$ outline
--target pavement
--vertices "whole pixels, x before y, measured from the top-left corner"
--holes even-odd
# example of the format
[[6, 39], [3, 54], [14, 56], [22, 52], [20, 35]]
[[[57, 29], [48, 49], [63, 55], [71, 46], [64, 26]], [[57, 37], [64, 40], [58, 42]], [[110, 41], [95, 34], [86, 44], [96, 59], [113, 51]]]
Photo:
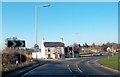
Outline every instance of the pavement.
[[75, 58], [60, 60], [45, 60], [45, 64], [41, 65], [43, 66], [40, 65], [33, 69], [30, 69], [32, 70], [26, 72], [19, 76], [20, 77], [97, 77], [95, 76], [99, 77], [97, 76], [102, 77], [119, 77], [119, 73], [108, 69], [104, 68], [97, 64], [96, 65], [96, 60], [100, 59], [101, 58], [103, 57], [98, 57], [98, 56], [96, 57], [87, 57]]

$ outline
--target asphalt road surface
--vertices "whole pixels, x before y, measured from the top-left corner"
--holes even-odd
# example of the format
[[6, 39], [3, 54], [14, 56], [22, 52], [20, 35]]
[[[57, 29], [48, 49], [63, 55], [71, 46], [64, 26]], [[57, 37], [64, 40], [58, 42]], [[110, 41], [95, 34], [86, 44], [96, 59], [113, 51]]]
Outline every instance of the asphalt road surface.
[[95, 77], [93, 76], [97, 77], [95, 76], [99, 77], [97, 76], [102, 77], [100, 76], [104, 77], [102, 76], [107, 77], [120, 77], [118, 73], [119, 72], [114, 72], [110, 70], [104, 68], [99, 65], [98, 65], [94, 62], [101, 57], [82, 57], [84, 58], [77, 59], [61, 60], [47, 60], [47, 62], [43, 65], [42, 66], [38, 66], [38, 67], [28, 72], [21, 76], [22, 77]]

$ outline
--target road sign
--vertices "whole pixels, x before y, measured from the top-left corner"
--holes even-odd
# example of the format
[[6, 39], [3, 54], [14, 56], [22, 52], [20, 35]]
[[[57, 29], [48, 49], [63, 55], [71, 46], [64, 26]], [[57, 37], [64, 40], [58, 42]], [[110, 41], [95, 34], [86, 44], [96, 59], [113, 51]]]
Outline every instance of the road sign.
[[9, 47], [25, 47], [25, 41], [23, 40], [8, 40], [7, 45]]
[[34, 47], [35, 48], [39, 49], [39, 45], [37, 44], [35, 44]]

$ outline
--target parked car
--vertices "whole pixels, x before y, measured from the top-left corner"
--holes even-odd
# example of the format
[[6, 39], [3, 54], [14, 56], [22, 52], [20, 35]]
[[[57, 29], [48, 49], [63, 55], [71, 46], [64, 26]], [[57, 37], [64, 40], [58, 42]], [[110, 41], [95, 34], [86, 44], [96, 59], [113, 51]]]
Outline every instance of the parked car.
[[103, 54], [99, 53], [93, 53], [92, 56], [101, 56]]

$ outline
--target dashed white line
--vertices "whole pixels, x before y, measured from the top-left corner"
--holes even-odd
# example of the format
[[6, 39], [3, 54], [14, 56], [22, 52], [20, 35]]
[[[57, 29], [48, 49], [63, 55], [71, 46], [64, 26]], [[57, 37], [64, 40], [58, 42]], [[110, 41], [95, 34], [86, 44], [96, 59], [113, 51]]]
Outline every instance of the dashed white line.
[[[68, 68], [71, 73], [73, 73], [68, 64], [67, 66]], [[75, 77], [76, 77], [76, 75], [72, 75]]]
[[88, 77], [87, 74], [86, 77]]
[[[78, 67], [78, 65], [75, 66], [78, 68], [79, 72], [83, 73], [83, 71], [79, 69], [81, 68]], [[87, 75], [84, 76], [89, 77]]]
[[68, 64], [67, 66], [70, 72], [72, 72], [72, 71], [69, 66]]
[[84, 72], [80, 70], [80, 68], [77, 69], [82, 73]]
[[77, 64], [76, 67], [77, 67], [79, 72], [82, 73], [84, 72], [81, 70], [80, 69]]

